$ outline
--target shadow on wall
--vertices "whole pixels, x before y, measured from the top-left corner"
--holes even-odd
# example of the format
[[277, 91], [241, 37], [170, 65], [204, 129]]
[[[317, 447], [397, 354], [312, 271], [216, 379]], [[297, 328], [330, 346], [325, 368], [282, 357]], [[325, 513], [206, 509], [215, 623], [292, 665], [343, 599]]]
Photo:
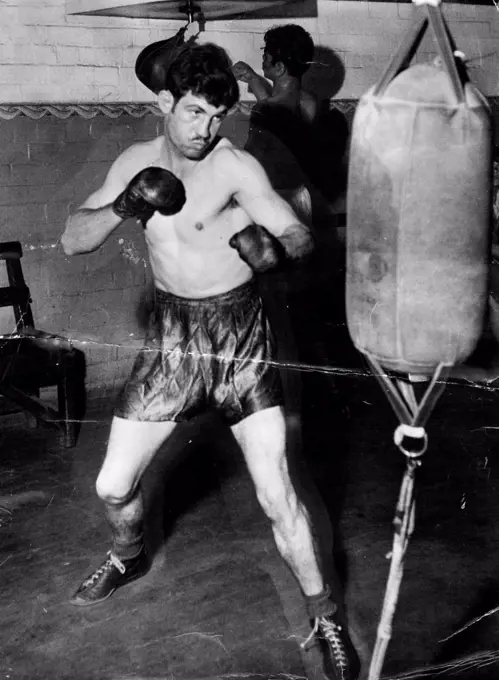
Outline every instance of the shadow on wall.
[[314, 60], [310, 67], [303, 77], [303, 88], [314, 94], [319, 101], [329, 100], [335, 96], [342, 87], [345, 77], [345, 67], [339, 55], [332, 49], [319, 45], [315, 47]]
[[330, 104], [344, 82], [345, 69], [340, 57], [331, 49], [321, 46], [316, 46], [314, 62], [303, 78], [303, 87], [317, 98], [320, 106], [320, 115], [316, 123], [312, 126], [299, 119], [286, 107], [274, 105], [270, 108], [263, 103], [240, 103], [225, 120], [220, 130], [221, 135], [228, 138], [237, 146], [251, 153], [262, 165], [275, 189], [291, 194], [303, 185], [309, 187], [321, 204], [320, 211], [314, 210], [315, 214], [335, 212], [336, 203], [342, 204], [346, 188], [346, 154], [349, 137], [349, 123], [341, 111]]
[[335, 204], [342, 205], [346, 189], [346, 178], [347, 174], [346, 159], [350, 131], [348, 122], [343, 113], [338, 109], [331, 107], [331, 101], [337, 94], [343, 85], [345, 78], [345, 67], [341, 58], [333, 49], [320, 45], [316, 45], [313, 63], [303, 77], [303, 87], [316, 96], [321, 105], [321, 111], [318, 136], [321, 141], [319, 145], [317, 179], [319, 191], [325, 199], [320, 210], [316, 209], [317, 219], [321, 219], [319, 214], [328, 214], [330, 210], [336, 213]]
[[150, 317], [154, 308], [154, 302], [155, 288], [153, 280], [148, 280], [144, 289], [141, 294], [137, 305], [135, 309], [135, 316], [138, 328], [144, 333], [149, 329]]

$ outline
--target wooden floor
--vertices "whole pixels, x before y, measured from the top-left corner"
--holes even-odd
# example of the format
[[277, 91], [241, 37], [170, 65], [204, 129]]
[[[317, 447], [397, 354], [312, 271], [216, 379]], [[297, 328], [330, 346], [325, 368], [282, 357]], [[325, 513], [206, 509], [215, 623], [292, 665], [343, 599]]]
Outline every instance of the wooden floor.
[[[2, 647], [0, 657], [5, 678], [74, 678], [163, 677], [167, 678], [246, 677], [306, 677], [298, 643], [309, 633], [299, 591], [276, 552], [269, 527], [257, 503], [245, 469], [230, 457], [239, 455], [232, 442], [216, 422], [199, 421], [181, 431], [167, 451], [161, 453], [146, 476], [145, 487], [149, 511], [150, 545], [155, 554], [153, 569], [145, 578], [118, 592], [105, 603], [86, 609], [75, 609], [66, 601], [79, 582], [103, 560], [109, 547], [109, 537], [99, 501], [94, 495], [94, 481], [107, 440], [110, 415], [93, 411], [84, 425], [75, 450], [60, 450], [55, 433], [44, 430], [5, 430], [2, 434], [2, 505], [12, 510], [12, 516], [2, 514], [1, 545]], [[173, 471], [168, 461], [172, 450], [178, 453]], [[313, 663], [313, 650], [307, 664]]]
[[[155, 556], [152, 571], [99, 606], [83, 609], [71, 608], [67, 599], [81, 580], [101, 562], [109, 548], [108, 530], [93, 485], [105, 448], [110, 422], [109, 405], [90, 404], [76, 449], [62, 450], [53, 431], [1, 424], [0, 505], [11, 511], [0, 514], [0, 592], [2, 603], [0, 659], [0, 678], [101, 679], [136, 678], [190, 680], [217, 678], [316, 680], [322, 677], [317, 649], [303, 651], [299, 645], [309, 631], [300, 591], [277, 553], [267, 521], [257, 503], [250, 480], [232, 440], [216, 420], [206, 417], [184, 427], [158, 456], [145, 476], [150, 548]], [[486, 591], [490, 607], [499, 605], [491, 585], [498, 585], [499, 538], [498, 467], [499, 412], [495, 391], [451, 385], [442, 398], [429, 425], [430, 446], [418, 477], [417, 527], [408, 551], [405, 575], [385, 667], [388, 676], [432, 663], [442, 649], [438, 641], [451, 634]], [[354, 374], [339, 384], [339, 399], [349, 410], [336, 409], [338, 392], [331, 389], [331, 378], [316, 376], [317, 404], [308, 404], [308, 424], [305, 430], [308, 469], [323, 499], [315, 502], [313, 513], [326, 544], [331, 538], [320, 512], [340, 520], [335, 545], [343, 564], [352, 635], [364, 659], [374, 641], [388, 569], [387, 555], [391, 546], [391, 521], [405, 461], [391, 443], [396, 421], [374, 380]], [[294, 473], [306, 479], [303, 457], [297, 459]], [[306, 482], [301, 492], [311, 493]]]

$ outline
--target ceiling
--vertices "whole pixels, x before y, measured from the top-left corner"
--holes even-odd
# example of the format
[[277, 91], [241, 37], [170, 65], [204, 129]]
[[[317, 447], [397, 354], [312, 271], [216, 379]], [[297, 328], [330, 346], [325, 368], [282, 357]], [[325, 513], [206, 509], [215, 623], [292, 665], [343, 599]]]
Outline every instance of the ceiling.
[[317, 17], [317, 0], [154, 0], [67, 0], [67, 14], [122, 17], [142, 19], [146, 18], [155, 19], [186, 20], [190, 10], [194, 19], [202, 18], [206, 21], [215, 20], [227, 20], [301, 18], [310, 18]]

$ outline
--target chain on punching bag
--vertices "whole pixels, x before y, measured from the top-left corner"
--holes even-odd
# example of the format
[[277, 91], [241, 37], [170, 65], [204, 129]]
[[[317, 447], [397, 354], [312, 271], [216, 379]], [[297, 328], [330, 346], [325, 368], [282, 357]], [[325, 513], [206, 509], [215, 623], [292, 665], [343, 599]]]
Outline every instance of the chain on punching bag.
[[[413, 0], [425, 7], [414, 10], [413, 22], [401, 46], [378, 83], [360, 99], [353, 122], [347, 197], [347, 280], [346, 291], [347, 325], [354, 345], [364, 355], [400, 421], [393, 438], [407, 460], [394, 522], [394, 537], [388, 581], [369, 672], [369, 680], [379, 680], [402, 579], [404, 554], [414, 525], [415, 506], [413, 493], [415, 474], [427, 446], [425, 424], [445, 386], [450, 367], [471, 355], [482, 333], [487, 300], [491, 219], [492, 133], [490, 109], [484, 96], [467, 80], [463, 64], [453, 51], [438, 0]], [[408, 67], [429, 23], [432, 29], [441, 59]], [[423, 396], [418, 403], [413, 385], [414, 378], [429, 380]]]

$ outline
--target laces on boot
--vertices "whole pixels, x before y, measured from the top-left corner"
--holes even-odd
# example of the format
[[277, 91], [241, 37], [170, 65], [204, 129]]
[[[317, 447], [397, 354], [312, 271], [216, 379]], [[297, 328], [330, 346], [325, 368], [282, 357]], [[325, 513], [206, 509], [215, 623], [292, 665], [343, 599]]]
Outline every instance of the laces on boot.
[[108, 552], [109, 558], [108, 562], [109, 561], [116, 567], [121, 574], [125, 573], [126, 569], [123, 563], [110, 551]]
[[83, 587], [87, 587], [92, 585], [98, 580], [101, 575], [110, 570], [113, 565], [121, 574], [125, 573], [126, 569], [123, 563], [110, 551], [106, 554], [108, 555], [108, 559], [84, 582]]
[[331, 646], [334, 658], [336, 662], [342, 671], [346, 671], [349, 665], [345, 647], [341, 638], [342, 627], [338, 624], [326, 617], [317, 618], [317, 626], [325, 639]]
[[326, 617], [316, 617], [313, 629], [307, 639], [299, 645], [304, 650], [317, 633], [321, 632], [323, 637], [331, 646], [334, 658], [339, 667], [343, 670], [348, 669], [348, 660], [345, 648], [340, 636], [342, 626], [330, 620]]

